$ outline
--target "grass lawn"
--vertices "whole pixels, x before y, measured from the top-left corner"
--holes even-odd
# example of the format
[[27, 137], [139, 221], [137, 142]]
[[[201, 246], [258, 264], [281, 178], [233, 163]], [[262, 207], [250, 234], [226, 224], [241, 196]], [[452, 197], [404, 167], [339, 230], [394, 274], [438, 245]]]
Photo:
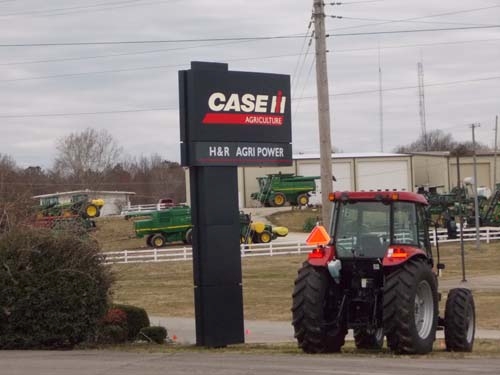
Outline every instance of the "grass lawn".
[[[132, 304], [143, 307], [152, 315], [194, 317], [192, 265], [190, 261], [174, 262], [120, 265], [113, 265], [116, 277], [116, 284], [114, 290], [114, 298], [116, 302]], [[304, 259], [303, 255], [291, 256], [242, 258], [243, 280], [244, 312], [246, 319], [257, 319], [287, 321], [291, 321], [291, 296], [296, 272]], [[500, 264], [500, 243], [484, 244], [479, 252], [474, 249], [474, 245], [469, 243], [466, 248], [467, 275], [471, 277], [475, 275], [498, 275], [498, 264]], [[500, 293], [496, 291], [482, 291], [474, 293], [478, 319], [477, 324], [479, 328], [500, 329], [500, 320], [497, 315], [500, 308]], [[449, 244], [441, 247], [441, 261], [447, 265], [442, 279], [461, 279], [461, 268], [459, 246]]]

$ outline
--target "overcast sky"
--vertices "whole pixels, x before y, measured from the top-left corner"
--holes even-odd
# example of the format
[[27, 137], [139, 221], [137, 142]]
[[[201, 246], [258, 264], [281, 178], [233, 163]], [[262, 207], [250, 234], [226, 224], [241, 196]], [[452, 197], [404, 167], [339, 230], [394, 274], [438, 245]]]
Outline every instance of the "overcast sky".
[[[191, 61], [227, 62], [230, 70], [291, 74], [292, 96], [293, 152], [306, 153], [319, 152], [314, 56], [314, 41], [309, 47], [312, 0], [77, 0], [0, 0], [0, 153], [10, 155], [21, 166], [51, 167], [55, 154], [55, 140], [88, 127], [107, 130], [131, 156], [157, 154], [169, 160], [179, 160], [178, 70], [188, 69]], [[476, 131], [476, 140], [493, 147], [495, 119], [500, 109], [500, 0], [414, 0], [346, 1], [342, 5], [326, 6], [326, 15], [344, 18], [326, 18], [331, 113], [333, 146], [345, 152], [381, 152], [379, 96], [379, 55], [382, 74], [383, 117], [383, 151], [390, 152], [417, 139], [421, 133], [417, 63], [423, 61], [427, 131], [441, 129], [460, 141], [472, 140], [470, 123], [482, 124]], [[273, 36], [294, 36], [288, 39], [229, 41], [215, 40], [225, 38], [255, 38]], [[170, 41], [163, 43], [81, 44], [82, 42]], [[32, 44], [63, 44], [70, 45], [36, 46]]]

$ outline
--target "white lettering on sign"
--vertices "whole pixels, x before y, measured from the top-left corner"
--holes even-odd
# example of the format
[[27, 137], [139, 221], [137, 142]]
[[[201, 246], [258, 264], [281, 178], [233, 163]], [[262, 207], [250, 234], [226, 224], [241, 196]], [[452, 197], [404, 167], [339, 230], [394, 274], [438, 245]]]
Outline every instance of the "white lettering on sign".
[[255, 157], [255, 151], [256, 153], [255, 147], [242, 147], [238, 146], [236, 152], [236, 156], [243, 157]]
[[257, 156], [264, 157], [273, 157], [277, 158], [285, 156], [284, 155], [284, 151], [282, 147], [257, 147]]
[[278, 91], [277, 95], [272, 96], [260, 94], [256, 95], [248, 93], [241, 95], [237, 93], [233, 93], [228, 96], [220, 92], [216, 92], [211, 94], [208, 99], [208, 106], [211, 111], [216, 112], [224, 112], [265, 113], [275, 113], [282, 114], [285, 112], [286, 96], [282, 96], [282, 91]]

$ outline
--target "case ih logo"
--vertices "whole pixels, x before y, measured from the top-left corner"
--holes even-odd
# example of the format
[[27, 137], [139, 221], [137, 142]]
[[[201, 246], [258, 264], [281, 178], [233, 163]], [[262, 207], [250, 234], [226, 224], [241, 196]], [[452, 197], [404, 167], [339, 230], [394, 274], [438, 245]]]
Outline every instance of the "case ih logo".
[[268, 126], [279, 126], [283, 125], [286, 99], [281, 90], [278, 90], [277, 94], [273, 96], [265, 95], [255, 95], [247, 93], [242, 95], [235, 93], [231, 94], [227, 97], [224, 93], [218, 92], [211, 94], [208, 100], [208, 106], [210, 110], [204, 117], [202, 121], [203, 124], [251, 125]]

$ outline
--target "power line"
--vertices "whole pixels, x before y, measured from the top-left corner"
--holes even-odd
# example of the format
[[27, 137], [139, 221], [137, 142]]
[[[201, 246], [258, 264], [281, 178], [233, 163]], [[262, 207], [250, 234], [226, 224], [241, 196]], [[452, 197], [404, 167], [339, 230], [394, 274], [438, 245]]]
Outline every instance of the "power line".
[[465, 30], [480, 29], [484, 29], [499, 28], [500, 25], [490, 25], [488, 26], [474, 26], [466, 27], [444, 28], [417, 29], [407, 30], [397, 30], [389, 31], [369, 32], [348, 33], [338, 34], [331, 34], [327, 36], [339, 37], [352, 36], [373, 35], [388, 34], [394, 34], [413, 33], [424, 32], [447, 31]]
[[[73, 61], [114, 57], [159, 53], [182, 50], [202, 48], [234, 44], [239, 42], [224, 42], [226, 43], [203, 44], [203, 45], [183, 47], [163, 49], [146, 50], [134, 52], [129, 52], [78, 57], [70, 58], [48, 59], [42, 60], [20, 61], [16, 62], [0, 63], [0, 66], [22, 65], [46, 63]], [[453, 41], [430, 43], [406, 44], [391, 46], [381, 46], [380, 50], [419, 47], [423, 47], [460, 44], [473, 43], [495, 42], [500, 41], [500, 38], [493, 38], [491, 39], [477, 39]], [[346, 49], [333, 49], [332, 51], [336, 53], [361, 52], [362, 51], [378, 50], [378, 47], [370, 47], [368, 48]], [[307, 55], [308, 51], [304, 53], [294, 55], [299, 56]], [[296, 65], [292, 77], [294, 77], [298, 67]], [[299, 63], [300, 59], [298, 59], [297, 64]], [[307, 40], [306, 36], [303, 40]], [[265, 59], [269, 57], [261, 57]], [[292, 55], [284, 55], [287, 56], [294, 56]]]
[[[0, 114], [1, 119], [27, 118], [46, 117], [62, 117], [79, 116], [126, 113], [148, 112], [163, 111], [177, 111], [178, 107], [159, 107], [157, 108], [134, 109], [128, 110], [114, 110], [106, 111], [84, 112], [55, 113], [35, 114], [24, 114], [10, 115]], [[426, 83], [426, 87], [436, 87], [475, 82], [487, 81], [500, 79], [500, 76], [490, 76], [492, 77], [487, 77], [465, 80], [460, 80], [447, 82], [431, 83]], [[380, 89], [372, 89], [370, 90], [362, 90], [330, 94], [329, 97], [334, 97], [374, 93], [378, 93]], [[386, 88], [381, 91], [395, 91], [411, 89], [415, 89], [419, 86], [402, 86], [400, 87]], [[311, 96], [307, 97], [294, 97], [291, 99], [295, 101], [316, 99], [316, 96]]]
[[131, 113], [146, 112], [169, 111], [177, 111], [179, 108], [163, 108], [158, 108], [141, 109], [121, 110], [100, 111], [88, 112], [61, 113], [30, 114], [10, 115], [0, 115], [0, 118], [4, 119], [15, 118], [27, 118], [50, 117], [62, 117], [85, 116], [91, 115], [114, 114]]
[[371, 21], [378, 22], [380, 21], [394, 23], [401, 23], [405, 22], [412, 23], [435, 24], [452, 25], [459, 25], [480, 26], [490, 26], [492, 25], [479, 24], [475, 24], [459, 22], [455, 22], [433, 21], [411, 20], [396, 20], [366, 18], [352, 17], [346, 16], [326, 15], [326, 17], [334, 18], [339, 19], [352, 20]]
[[495, 5], [491, 6], [478, 8], [473, 8], [457, 11], [447, 12], [428, 15], [424, 16], [414, 17], [403, 19], [391, 21], [386, 21], [375, 24], [371, 23], [367, 24], [338, 28], [335, 30], [343, 30], [356, 28], [376, 26], [394, 23], [404, 22], [422, 19], [429, 18], [439, 17], [443, 16], [460, 14], [467, 13], [484, 10], [500, 7], [500, 5]]
[[[126, 7], [135, 6], [149, 5], [151, 4], [171, 2], [171, 0], [154, 1], [146, 2], [143, 0], [129, 0], [125, 1], [116, 1], [96, 4], [75, 6], [70, 7], [46, 9], [44, 10], [36, 10], [16, 12], [0, 14], [0, 18], [16, 16], [36, 15], [43, 16], [53, 16], [96, 11], [109, 10]], [[102, 8], [100, 9], [94, 9], [96, 8]]]
[[[50, 43], [34, 43], [12, 44], [0, 44], [0, 47], [43, 47], [66, 46], [92, 46], [96, 45], [145, 44], [179, 43], [200, 42], [231, 41], [254, 41], [263, 40], [286, 39], [293, 39], [304, 38], [305, 34], [292, 34], [294, 35], [273, 36], [251, 37], [210, 38], [188, 39], [155, 40], [121, 41], [84, 42], [72, 42]], [[389, 34], [407, 33], [422, 32], [447, 31], [461, 30], [482, 29], [499, 28], [500, 25], [490, 25], [486, 26], [473, 26], [465, 27], [443, 28], [417, 29], [385, 31], [379, 31], [351, 33], [333, 34], [331, 36], [339, 37], [350, 36]]]
[[[493, 76], [489, 77], [478, 78], [465, 80], [460, 80], [445, 82], [430, 83], [426, 83], [426, 87], [433, 87], [446, 86], [467, 83], [487, 81], [495, 80], [500, 79], [500, 76]], [[330, 97], [346, 96], [351, 95], [358, 95], [363, 94], [378, 93], [380, 89], [376, 89], [352, 91], [330, 94]], [[392, 91], [397, 91], [401, 90], [414, 89], [418, 88], [418, 86], [413, 85], [409, 86], [404, 86], [389, 88], [385, 88], [382, 90], [383, 92]], [[316, 99], [316, 96], [311, 96], [307, 97], [297, 97], [291, 98], [296, 101], [299, 100], [309, 100]]]
[[203, 42], [232, 41], [243, 41], [262, 40], [285, 39], [296, 39], [303, 38], [305, 34], [294, 34], [292, 35], [271, 36], [251, 37], [232, 37], [210, 38], [182, 39], [158, 40], [116, 41], [86, 42], [68, 42], [46, 43], [29, 43], [7, 44], [0, 44], [0, 47], [43, 47], [66, 46], [85, 46], [108, 45], [119, 45], [123, 44], [127, 45], [140, 44], [155, 44], [178, 43]]

